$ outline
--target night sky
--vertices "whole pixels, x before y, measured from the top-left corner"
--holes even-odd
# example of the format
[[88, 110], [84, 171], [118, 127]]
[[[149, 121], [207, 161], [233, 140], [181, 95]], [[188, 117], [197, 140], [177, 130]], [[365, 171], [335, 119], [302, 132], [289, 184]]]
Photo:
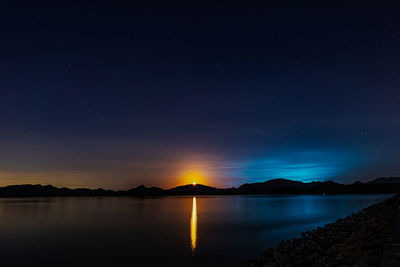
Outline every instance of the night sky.
[[113, 1], [0, 1], [0, 185], [34, 183], [73, 187], [101, 187], [113, 189], [125, 189], [142, 184], [167, 188], [195, 181], [213, 186], [228, 187], [275, 178], [287, 178], [301, 181], [326, 180], [348, 183], [358, 180], [366, 181], [377, 176], [400, 176], [400, 91], [400, 18], [396, 9], [360, 6], [348, 4], [339, 7], [303, 8], [292, 6], [281, 7], [256, 4], [236, 4], [211, 1], [189, 1], [183, 6], [167, 1], [134, 1], [126, 6]]

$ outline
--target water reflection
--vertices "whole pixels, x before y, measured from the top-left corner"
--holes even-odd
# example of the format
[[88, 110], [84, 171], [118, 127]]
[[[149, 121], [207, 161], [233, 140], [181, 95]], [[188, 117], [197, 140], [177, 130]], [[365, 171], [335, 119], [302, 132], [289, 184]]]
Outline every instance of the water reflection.
[[[104, 266], [123, 267], [134, 260], [134, 266], [236, 266], [247, 258], [257, 256], [258, 252], [277, 244], [281, 241], [297, 237], [304, 232], [346, 216], [374, 203], [384, 200], [389, 195], [307, 196], [199, 196], [200, 204], [199, 214], [197, 214], [197, 197], [131, 198], [126, 197], [80, 198], [0, 198], [0, 248], [1, 266], [48, 266], [67, 267], [76, 266], [79, 260], [79, 266]], [[19, 256], [24, 247], [23, 257]], [[192, 211], [189, 203], [192, 198]], [[197, 234], [201, 235], [199, 240]]]
[[195, 252], [197, 239], [197, 212], [196, 201], [196, 197], [193, 197], [193, 202], [191, 220], [191, 240], [192, 254]]

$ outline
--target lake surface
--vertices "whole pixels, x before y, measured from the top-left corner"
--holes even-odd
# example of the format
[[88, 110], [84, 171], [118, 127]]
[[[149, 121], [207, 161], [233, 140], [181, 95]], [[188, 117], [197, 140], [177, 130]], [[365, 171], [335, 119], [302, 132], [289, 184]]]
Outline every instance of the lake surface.
[[0, 199], [0, 261], [3, 266], [171, 266], [228, 266], [246, 259], [258, 257], [263, 250], [278, 243], [283, 239], [299, 237], [302, 231], [307, 231], [359, 211], [363, 208], [387, 198], [391, 195], [346, 195], [344, 196], [215, 196], [140, 198], [110, 197], [88, 198], [38, 198]]

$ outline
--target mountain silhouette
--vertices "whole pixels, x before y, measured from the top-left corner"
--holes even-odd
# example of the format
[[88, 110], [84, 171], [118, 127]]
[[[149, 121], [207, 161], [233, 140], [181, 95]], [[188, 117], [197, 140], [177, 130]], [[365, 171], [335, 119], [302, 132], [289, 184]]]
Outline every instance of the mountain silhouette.
[[239, 187], [238, 190], [241, 194], [270, 194], [294, 192], [312, 187], [322, 182], [316, 182], [306, 183], [285, 179], [280, 178], [278, 179], [273, 179], [260, 183], [255, 183], [245, 184]]
[[282, 194], [365, 194], [388, 193], [400, 193], [400, 177], [381, 177], [366, 183], [357, 181], [351, 184], [342, 184], [331, 181], [321, 182], [309, 182], [307, 183], [285, 179], [273, 179], [260, 183], [248, 183], [236, 188], [230, 188], [222, 189], [200, 184], [193, 185], [193, 184], [184, 185], [168, 189], [164, 189], [156, 187], [148, 187], [141, 185], [126, 191], [120, 191], [106, 190], [101, 188], [95, 189], [80, 188], [72, 189], [64, 187], [58, 188], [51, 185], [29, 184], [0, 187], [0, 197], [57, 197], [112, 196], [131, 196], [135, 197], [181, 195], [264, 195], [269, 194], [273, 195]]
[[400, 183], [400, 177], [380, 177], [368, 182], [370, 184], [389, 183]]
[[200, 184], [192, 185], [194, 184], [190, 184], [181, 186], [166, 190], [167, 192], [166, 191], [167, 194], [178, 195], [191, 195], [195, 194], [200, 195], [205, 195], [234, 194], [234, 193], [236, 189], [221, 189], [204, 185]]
[[37, 185], [25, 184], [23, 185], [12, 185], [4, 187], [0, 187], [0, 197], [53, 197], [76, 196], [110, 196], [115, 195], [118, 193], [111, 190], [105, 190], [101, 188], [97, 189], [91, 189], [83, 188], [71, 189], [63, 187], [64, 188], [58, 188], [51, 185], [47, 185], [43, 186], [38, 184]]
[[127, 194], [130, 195], [146, 196], [147, 195], [151, 196], [152, 195], [162, 195], [164, 190], [160, 188], [156, 187], [147, 187], [143, 185], [141, 185], [139, 186], [131, 189], [127, 191]]

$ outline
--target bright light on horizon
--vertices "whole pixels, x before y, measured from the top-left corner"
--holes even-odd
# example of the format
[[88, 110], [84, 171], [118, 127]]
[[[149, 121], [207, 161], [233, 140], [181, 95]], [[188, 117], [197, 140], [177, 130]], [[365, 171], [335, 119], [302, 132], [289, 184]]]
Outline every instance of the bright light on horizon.
[[201, 184], [207, 184], [208, 181], [206, 177], [206, 171], [195, 169], [190, 169], [185, 171], [179, 176], [181, 177], [179, 183], [179, 185], [184, 184], [190, 184], [194, 186], [194, 185]]

